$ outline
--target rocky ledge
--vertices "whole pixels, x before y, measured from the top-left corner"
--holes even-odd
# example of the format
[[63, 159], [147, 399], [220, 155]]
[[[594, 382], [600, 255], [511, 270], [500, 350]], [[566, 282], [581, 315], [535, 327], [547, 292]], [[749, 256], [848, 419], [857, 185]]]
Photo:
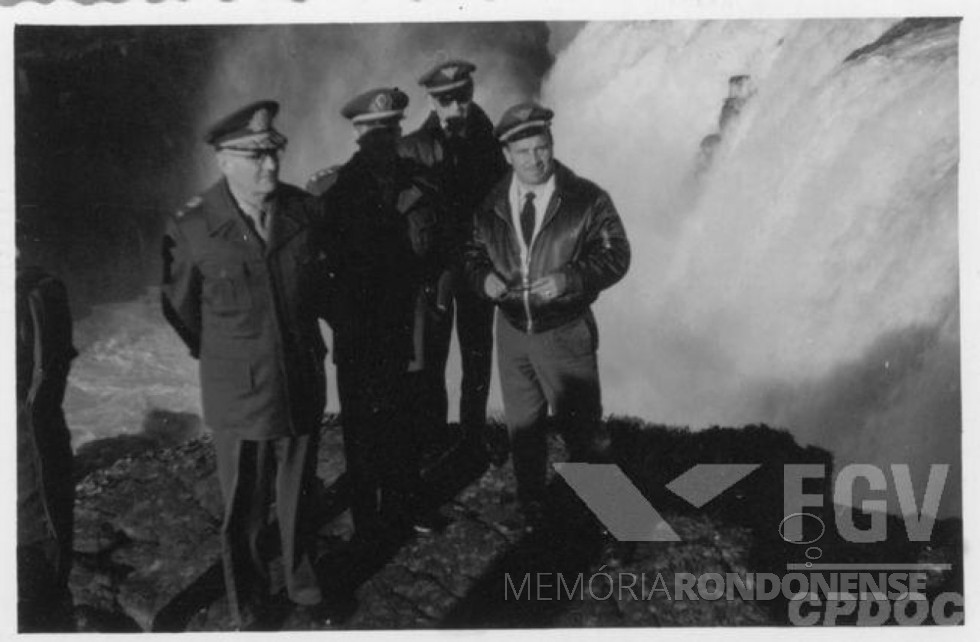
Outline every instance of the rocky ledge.
[[[324, 484], [320, 491], [318, 569], [326, 582], [354, 590], [357, 606], [345, 621], [330, 626], [352, 629], [766, 625], [787, 624], [786, 600], [716, 599], [674, 599], [674, 577], [679, 573], [785, 574], [788, 563], [804, 561], [804, 548], [781, 539], [783, 463], [833, 464], [826, 451], [798, 446], [786, 432], [758, 426], [690, 431], [617, 418], [608, 419], [618, 465], [675, 531], [679, 540], [619, 546], [613, 557], [579, 498], [556, 476], [549, 485], [552, 522], [546, 532], [525, 533], [516, 507], [512, 466], [491, 467], [476, 449], [457, 446], [430, 460], [425, 475], [450, 525], [441, 533], [395, 536], [384, 546], [367, 550], [352, 548], [343, 477], [342, 442], [335, 417], [324, 424], [318, 472]], [[71, 580], [79, 631], [160, 631], [225, 630], [231, 628], [223, 593], [218, 535], [221, 505], [211, 441], [205, 435], [179, 445], [126, 454], [80, 479], [76, 507], [75, 565]], [[820, 542], [823, 559], [952, 564], [952, 570], [929, 573], [929, 592], [961, 590], [962, 526], [958, 519], [938, 522], [929, 543], [908, 542], [894, 517], [889, 540], [871, 546], [850, 544], [828, 533]], [[696, 508], [665, 489], [669, 482], [698, 463], [740, 463], [757, 462], [760, 467], [713, 500]], [[323, 622], [286, 612], [269, 628], [289, 630], [324, 628]], [[552, 458], [564, 458], [561, 441], [551, 440]], [[833, 505], [823, 511], [826, 523], [833, 523]]]

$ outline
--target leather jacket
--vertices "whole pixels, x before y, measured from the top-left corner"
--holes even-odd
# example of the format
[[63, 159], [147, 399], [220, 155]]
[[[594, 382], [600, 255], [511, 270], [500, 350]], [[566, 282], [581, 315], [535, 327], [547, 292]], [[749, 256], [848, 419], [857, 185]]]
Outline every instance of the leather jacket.
[[467, 114], [464, 136], [451, 138], [446, 135], [435, 112], [431, 112], [419, 129], [403, 137], [399, 142], [399, 154], [422, 164], [430, 168], [446, 201], [450, 216], [446, 222], [449, 242], [458, 250], [469, 237], [469, 226], [473, 212], [508, 169], [499, 142], [493, 134], [493, 125], [485, 113], [476, 103], [472, 103]]
[[[487, 298], [483, 285], [490, 273], [495, 273], [509, 289], [496, 302], [507, 321], [514, 327], [529, 334], [546, 331], [573, 321], [589, 311], [589, 307], [601, 291], [617, 282], [625, 275], [630, 263], [630, 247], [620, 218], [608, 194], [593, 183], [578, 176], [555, 160], [555, 191], [548, 205], [539, 231], [533, 242], [527, 263], [523, 263], [512, 218], [509, 197], [512, 173], [498, 183], [475, 214], [471, 239], [464, 252], [464, 268], [469, 285], [482, 297]], [[559, 271], [565, 273], [567, 285], [565, 292], [555, 299], [545, 301], [530, 293], [529, 288], [537, 279]]]

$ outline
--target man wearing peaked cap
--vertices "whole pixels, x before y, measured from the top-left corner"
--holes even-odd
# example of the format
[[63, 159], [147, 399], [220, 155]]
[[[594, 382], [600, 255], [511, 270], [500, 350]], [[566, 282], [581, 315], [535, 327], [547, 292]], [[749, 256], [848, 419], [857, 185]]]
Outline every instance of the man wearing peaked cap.
[[279, 110], [279, 103], [269, 100], [262, 100], [250, 104], [221, 119], [210, 127], [205, 137], [205, 141], [217, 149], [244, 151], [263, 149], [280, 149], [286, 145], [287, 139], [272, 126], [272, 122]]
[[[473, 101], [475, 65], [465, 60], [453, 59], [436, 65], [418, 79], [429, 95], [430, 113], [420, 128], [402, 139], [399, 153], [430, 167], [448, 207], [445, 229], [452, 259], [437, 282], [429, 286], [427, 301], [431, 322], [427, 325], [424, 340], [426, 355], [426, 392], [418, 399], [431, 430], [436, 452], [441, 443], [459, 438], [446, 432], [448, 408], [446, 369], [454, 321], [460, 347], [462, 371], [459, 411], [464, 445], [482, 448], [481, 439], [492, 437], [485, 422], [492, 363], [493, 323], [494, 306], [465, 287], [458, 258], [469, 236], [473, 213], [490, 189], [505, 173], [507, 168], [490, 120], [480, 106]], [[497, 435], [490, 452], [505, 455], [506, 435]]]
[[506, 417], [511, 439], [518, 494], [528, 531], [545, 527], [546, 419], [550, 405], [568, 447], [570, 461], [600, 462], [608, 458], [609, 438], [603, 431], [597, 361], [598, 332], [591, 306], [601, 291], [620, 281], [629, 267], [630, 249], [620, 217], [606, 192], [553, 159], [552, 110], [531, 102], [514, 105], [503, 114], [495, 131], [512, 172], [495, 186], [476, 213], [472, 238], [465, 252], [465, 269], [471, 288], [500, 309], [497, 318], [498, 363]]
[[[313, 236], [320, 217], [314, 200], [301, 189], [279, 182], [279, 155], [287, 140], [272, 125], [279, 106], [271, 100], [252, 103], [219, 121], [208, 130], [204, 140], [214, 148], [221, 179], [166, 222], [162, 291], [164, 314], [199, 362], [205, 423], [213, 434], [225, 511], [222, 533], [224, 572], [230, 608], [239, 626], [247, 626], [271, 602], [279, 587], [271, 585], [267, 539], [278, 533], [286, 594], [293, 604], [315, 606], [323, 599], [313, 567], [310, 501], [314, 489], [317, 448], [325, 400], [324, 347], [317, 323], [319, 289], [314, 287], [317, 257]], [[269, 511], [274, 503], [277, 533], [270, 532]]]
[[380, 88], [371, 90], [359, 95], [347, 103], [342, 109], [341, 114], [355, 125], [372, 123], [379, 124], [394, 125], [404, 118], [404, 111], [408, 104], [409, 100], [408, 96], [397, 88]]
[[412, 404], [424, 360], [419, 339], [426, 316], [419, 306], [421, 285], [438, 273], [443, 262], [437, 224], [440, 215], [436, 191], [425, 175], [425, 168], [397, 155], [396, 144], [401, 132], [400, 122], [409, 97], [396, 88], [378, 88], [359, 95], [344, 106], [341, 114], [351, 122], [357, 135], [358, 152], [336, 171], [315, 175], [308, 188], [320, 197], [326, 217], [323, 252], [329, 263], [331, 312], [328, 319], [333, 331], [347, 470], [352, 489], [352, 510], [356, 540], [370, 549], [398, 528], [412, 525], [422, 533], [439, 525], [434, 512], [427, 507], [419, 470]]
[[467, 61], [454, 59], [436, 65], [420, 77], [419, 84], [425, 88], [429, 94], [435, 96], [453, 91], [457, 91], [466, 88], [472, 89], [473, 85], [472, 74], [476, 69], [476, 65]]
[[[382, 156], [391, 148], [392, 142], [402, 135], [400, 122], [404, 117], [404, 111], [409, 101], [408, 96], [397, 88], [388, 88], [384, 87], [366, 91], [347, 102], [341, 110], [341, 115], [350, 121], [358, 135], [358, 142], [365, 156], [376, 157], [379, 150]], [[318, 171], [309, 177], [305, 189], [318, 197], [328, 190], [336, 181], [340, 167], [335, 165]]]
[[494, 134], [503, 144], [536, 135], [546, 133], [550, 136], [550, 123], [554, 116], [554, 111], [533, 102], [525, 102], [513, 106], [504, 112], [498, 124], [494, 129]]

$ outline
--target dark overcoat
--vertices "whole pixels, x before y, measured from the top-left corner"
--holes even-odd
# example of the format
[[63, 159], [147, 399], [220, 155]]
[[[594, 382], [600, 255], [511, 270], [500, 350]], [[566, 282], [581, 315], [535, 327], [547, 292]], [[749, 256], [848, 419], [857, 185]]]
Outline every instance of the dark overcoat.
[[382, 153], [376, 153], [361, 149], [342, 167], [315, 176], [308, 186], [309, 191], [320, 195], [323, 210], [326, 214], [322, 247], [330, 277], [327, 298], [329, 302], [329, 321], [334, 333], [334, 362], [386, 362], [403, 371], [416, 355], [417, 303], [424, 284], [438, 276], [445, 263], [441, 249], [445, 244], [440, 235], [438, 198], [422, 167], [411, 161]]
[[240, 212], [223, 179], [167, 221], [164, 243], [164, 275], [162, 289], [164, 313], [199, 362], [205, 423], [215, 431], [232, 431], [242, 439], [262, 440], [306, 434], [319, 428], [325, 403], [324, 346], [317, 321], [322, 288], [317, 287], [318, 264], [314, 241], [320, 218], [318, 205], [310, 195], [293, 186], [281, 184], [272, 196], [273, 212], [268, 244], [262, 242]]

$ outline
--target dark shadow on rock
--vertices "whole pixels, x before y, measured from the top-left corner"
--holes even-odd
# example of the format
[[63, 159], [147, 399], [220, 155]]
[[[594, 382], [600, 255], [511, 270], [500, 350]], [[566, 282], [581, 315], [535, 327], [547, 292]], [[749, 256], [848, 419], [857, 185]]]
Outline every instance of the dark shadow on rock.
[[73, 462], [73, 475], [76, 483], [94, 471], [109, 467], [118, 460], [129, 457], [133, 457], [151, 450], [176, 446], [202, 435], [203, 425], [200, 417], [194, 413], [173, 412], [161, 409], [150, 409], [145, 416], [141, 432], [136, 434], [125, 434], [89, 442], [81, 446], [76, 453]]
[[[587, 579], [589, 570], [600, 557], [603, 541], [598, 523], [582, 510], [579, 500], [563, 481], [557, 480], [548, 485], [546, 494], [549, 507], [547, 527], [524, 537], [491, 564], [469, 592], [439, 624], [440, 628], [539, 628], [553, 626], [555, 618], [568, 608], [570, 602], [553, 599], [555, 590], [560, 590], [554, 578], [566, 578], [568, 591], [582, 572]], [[547, 574], [551, 579], [551, 589], [543, 599], [537, 599], [534, 585], [526, 585], [526, 578], [535, 577], [537, 573]]]
[[[327, 550], [317, 563], [317, 571], [326, 594], [344, 599], [355, 591], [357, 587], [385, 567], [402, 546], [416, 536], [409, 524], [392, 527], [384, 538], [366, 543], [351, 543]], [[480, 441], [475, 439], [466, 439], [450, 444], [440, 453], [436, 453], [421, 473], [426, 489], [426, 509], [437, 510], [485, 473], [490, 463]], [[323, 493], [317, 518], [317, 526], [321, 525], [343, 513], [349, 505], [349, 480], [344, 473]]]
[[192, 618], [210, 605], [221, 599], [225, 594], [224, 578], [222, 564], [218, 562], [212, 566], [189, 586], [168, 603], [157, 615], [153, 624], [152, 632], [164, 632], [175, 633], [185, 631]]

